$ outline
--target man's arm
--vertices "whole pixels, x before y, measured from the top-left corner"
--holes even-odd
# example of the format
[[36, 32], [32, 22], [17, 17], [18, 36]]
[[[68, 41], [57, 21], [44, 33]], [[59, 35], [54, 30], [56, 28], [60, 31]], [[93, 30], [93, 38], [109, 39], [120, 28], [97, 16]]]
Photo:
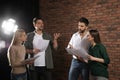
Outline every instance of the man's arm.
[[54, 33], [54, 37], [53, 44], [53, 48], [56, 49], [58, 48], [58, 41], [57, 41], [60, 36], [60, 33]]

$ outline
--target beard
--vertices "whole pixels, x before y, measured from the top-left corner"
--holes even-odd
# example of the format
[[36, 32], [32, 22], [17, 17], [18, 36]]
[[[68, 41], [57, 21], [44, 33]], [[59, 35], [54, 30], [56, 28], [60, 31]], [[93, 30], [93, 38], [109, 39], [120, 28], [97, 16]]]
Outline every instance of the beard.
[[84, 30], [79, 30], [79, 33], [84, 33], [85, 32], [85, 28]]
[[42, 31], [44, 28], [42, 27], [35, 27], [37, 31], [38, 30]]
[[44, 28], [39, 28], [37, 29], [42, 31], [43, 29]]

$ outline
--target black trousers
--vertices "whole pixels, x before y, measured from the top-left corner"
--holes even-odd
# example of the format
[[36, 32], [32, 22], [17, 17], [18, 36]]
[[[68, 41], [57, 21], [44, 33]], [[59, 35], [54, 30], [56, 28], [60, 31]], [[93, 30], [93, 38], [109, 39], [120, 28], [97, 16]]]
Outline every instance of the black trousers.
[[35, 67], [35, 70], [30, 70], [29, 68], [29, 79], [32, 80], [52, 80], [52, 74], [51, 70], [50, 70], [45, 67]]

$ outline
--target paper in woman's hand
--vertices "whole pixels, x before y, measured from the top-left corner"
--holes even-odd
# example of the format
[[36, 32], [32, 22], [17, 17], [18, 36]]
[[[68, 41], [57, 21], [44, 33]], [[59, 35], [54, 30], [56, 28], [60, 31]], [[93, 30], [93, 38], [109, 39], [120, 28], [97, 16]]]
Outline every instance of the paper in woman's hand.
[[36, 57], [29, 58], [24, 60], [23, 62], [25, 63], [33, 61], [39, 57], [40, 56], [34, 56]]

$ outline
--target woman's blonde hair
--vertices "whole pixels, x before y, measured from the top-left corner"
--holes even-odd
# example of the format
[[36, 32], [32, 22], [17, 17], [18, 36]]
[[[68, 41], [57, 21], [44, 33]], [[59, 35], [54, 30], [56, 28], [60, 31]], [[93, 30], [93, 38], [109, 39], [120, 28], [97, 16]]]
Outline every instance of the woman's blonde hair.
[[12, 37], [11, 45], [16, 45], [19, 41], [19, 39], [22, 35], [22, 33], [26, 32], [22, 29], [18, 29], [14, 34], [13, 39]]

